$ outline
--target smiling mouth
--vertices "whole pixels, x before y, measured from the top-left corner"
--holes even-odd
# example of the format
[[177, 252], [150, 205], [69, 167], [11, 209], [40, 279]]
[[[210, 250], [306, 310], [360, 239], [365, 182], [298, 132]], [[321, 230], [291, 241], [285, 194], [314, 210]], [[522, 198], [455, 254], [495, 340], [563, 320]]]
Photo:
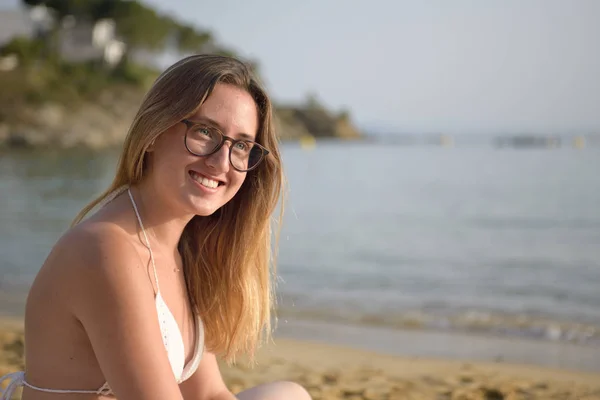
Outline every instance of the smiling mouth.
[[215, 189], [219, 186], [223, 185], [225, 183], [220, 181], [219, 181], [208, 178], [194, 171], [190, 171], [189, 173], [190, 177], [200, 184], [206, 188]]

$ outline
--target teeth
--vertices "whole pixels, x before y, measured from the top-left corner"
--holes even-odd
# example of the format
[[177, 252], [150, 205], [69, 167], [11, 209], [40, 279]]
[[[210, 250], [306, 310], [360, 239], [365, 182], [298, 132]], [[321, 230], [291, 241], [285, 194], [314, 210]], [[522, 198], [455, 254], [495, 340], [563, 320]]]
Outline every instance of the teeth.
[[205, 178], [203, 178], [201, 182], [203, 185], [211, 188], [215, 188], [219, 185], [218, 184], [216, 181]]
[[218, 186], [218, 182], [214, 180], [204, 177], [192, 171], [192, 176], [196, 181], [204, 186], [211, 188], [215, 188]]

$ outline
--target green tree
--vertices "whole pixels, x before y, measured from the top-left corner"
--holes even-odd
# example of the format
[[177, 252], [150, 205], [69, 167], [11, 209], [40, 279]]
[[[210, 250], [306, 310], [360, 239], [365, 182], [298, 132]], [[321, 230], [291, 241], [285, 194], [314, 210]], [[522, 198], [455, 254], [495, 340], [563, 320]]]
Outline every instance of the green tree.
[[22, 0], [28, 6], [34, 6], [43, 5], [55, 11], [59, 19], [61, 19], [65, 16], [70, 15], [78, 16], [90, 14], [90, 4], [95, 3], [95, 0], [87, 1], [89, 0]]
[[225, 55], [236, 56], [235, 52], [220, 46], [215, 45], [213, 37], [210, 32], [198, 29], [191, 25], [180, 22], [171, 17], [161, 14], [137, 0], [21, 0], [28, 6], [44, 5], [53, 10], [58, 22], [67, 16], [73, 16], [77, 21], [82, 20], [92, 22], [107, 18], [114, 19], [118, 36], [124, 40], [129, 50], [134, 49], [142, 49], [152, 51], [161, 51], [168, 45], [173, 45], [180, 53], [188, 53], [211, 52]]
[[38, 40], [32, 40], [20, 37], [16, 37], [0, 48], [0, 56], [5, 56], [11, 54], [16, 55], [22, 64], [30, 66], [29, 65], [33, 64], [43, 50], [43, 43]]
[[173, 19], [159, 15], [155, 10], [145, 6], [140, 1], [130, 1], [114, 0], [115, 5], [111, 12], [112, 15], [107, 15], [115, 20], [118, 32], [130, 47], [154, 50], [162, 49], [166, 45], [166, 41], [170, 33], [176, 24]]
[[306, 96], [306, 107], [309, 109], [316, 110], [320, 110], [324, 109], [324, 108], [319, 99], [317, 94], [314, 92], [308, 92]]
[[70, 14], [77, 19], [87, 20], [92, 22], [104, 18], [110, 18], [116, 21], [118, 34], [132, 47], [144, 48], [153, 50], [163, 48], [169, 34], [177, 24], [170, 18], [159, 15], [155, 10], [144, 5], [140, 1], [110, 0], [23, 0], [26, 5], [31, 6], [44, 5], [54, 11], [59, 21]]
[[182, 52], [196, 52], [201, 51], [206, 44], [212, 42], [213, 38], [210, 32], [200, 32], [190, 25], [181, 25], [176, 28], [176, 39], [178, 50]]

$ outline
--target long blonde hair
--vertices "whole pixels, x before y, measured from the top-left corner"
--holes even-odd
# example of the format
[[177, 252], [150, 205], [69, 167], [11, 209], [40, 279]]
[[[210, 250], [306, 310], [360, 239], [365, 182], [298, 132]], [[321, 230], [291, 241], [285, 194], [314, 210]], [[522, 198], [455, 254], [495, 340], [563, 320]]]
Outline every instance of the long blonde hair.
[[[256, 169], [249, 171], [239, 191], [232, 199], [211, 216], [195, 216], [185, 228], [179, 243], [179, 250], [182, 256], [186, 284], [192, 307], [201, 317], [205, 326], [207, 348], [222, 355], [230, 363], [238, 355], [244, 354], [252, 357], [261, 340], [271, 338], [271, 310], [275, 302], [273, 287], [275, 271], [275, 253], [271, 254], [271, 217], [283, 193], [283, 174], [277, 136], [274, 131], [271, 101], [246, 64], [234, 58], [215, 55], [195, 55], [183, 59], [168, 68], [157, 78], [143, 100], [126, 137], [114, 180], [107, 190], [80, 211], [72, 225], [77, 224], [95, 207], [121, 192], [123, 188], [140, 182], [144, 177], [146, 151], [152, 141], [171, 126], [194, 114], [219, 82], [234, 85], [247, 91], [256, 102], [259, 116], [259, 128], [256, 140], [271, 152]], [[281, 204], [279, 222], [284, 211]]]

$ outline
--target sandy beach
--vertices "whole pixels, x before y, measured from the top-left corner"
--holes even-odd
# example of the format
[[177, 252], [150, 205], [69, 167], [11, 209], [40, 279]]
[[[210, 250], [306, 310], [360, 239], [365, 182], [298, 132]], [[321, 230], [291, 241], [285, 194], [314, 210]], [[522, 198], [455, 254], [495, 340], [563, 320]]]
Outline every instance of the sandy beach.
[[[242, 361], [234, 366], [221, 365], [224, 377], [231, 390], [235, 392], [260, 383], [280, 379], [294, 380], [308, 389], [314, 399], [363, 399], [367, 400], [420, 399], [452, 400], [501, 399], [557, 399], [600, 400], [600, 373], [572, 371], [506, 363], [473, 362], [390, 355], [347, 347], [308, 341], [276, 338], [273, 342], [259, 351], [256, 365], [252, 367]], [[23, 368], [23, 329], [19, 320], [3, 320], [0, 326], [0, 375]]]
[[310, 342], [279, 339], [271, 346], [262, 350], [258, 359], [258, 366], [253, 369], [235, 368], [225, 368], [224, 373], [233, 390], [273, 379], [290, 379], [298, 381], [308, 389], [315, 399], [544, 399], [600, 399], [600, 374], [567, 371], [521, 365], [455, 361], [393, 356], [349, 348]]

